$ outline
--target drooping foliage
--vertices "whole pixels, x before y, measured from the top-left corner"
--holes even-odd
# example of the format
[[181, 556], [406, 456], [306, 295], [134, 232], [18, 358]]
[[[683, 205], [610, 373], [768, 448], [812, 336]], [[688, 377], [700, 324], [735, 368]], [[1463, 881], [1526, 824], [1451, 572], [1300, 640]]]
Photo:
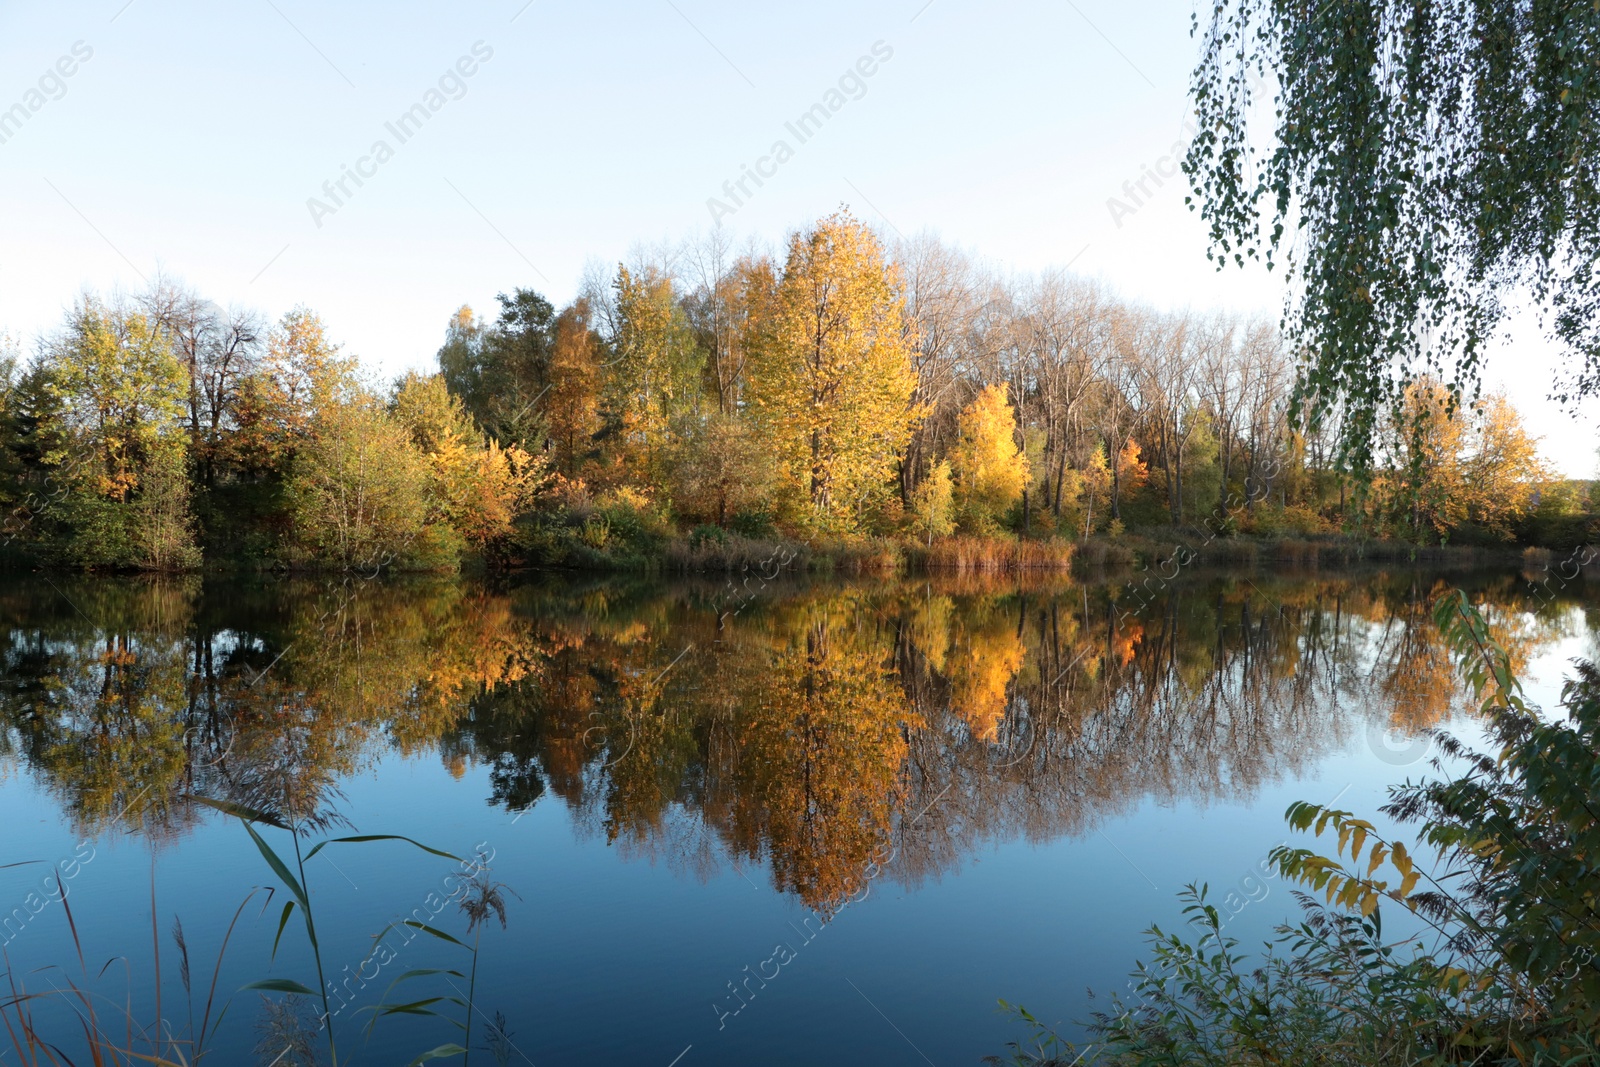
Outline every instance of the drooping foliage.
[[1381, 422], [1419, 375], [1438, 376], [1458, 395], [1473, 394], [1481, 361], [1518, 293], [1527, 292], [1549, 312], [1548, 328], [1569, 353], [1569, 369], [1555, 391], [1568, 400], [1600, 391], [1600, 294], [1593, 274], [1600, 255], [1600, 151], [1600, 8], [1572, 2], [1446, 0], [1325, 3], [1320, 0], [1221, 0], [1195, 19], [1202, 54], [1191, 83], [1198, 127], [1184, 164], [1218, 261], [1260, 260], [1289, 272], [1293, 285], [1286, 340], [1300, 360], [1296, 402], [1312, 419], [1338, 423], [1339, 458], [1358, 469], [1373, 463]]

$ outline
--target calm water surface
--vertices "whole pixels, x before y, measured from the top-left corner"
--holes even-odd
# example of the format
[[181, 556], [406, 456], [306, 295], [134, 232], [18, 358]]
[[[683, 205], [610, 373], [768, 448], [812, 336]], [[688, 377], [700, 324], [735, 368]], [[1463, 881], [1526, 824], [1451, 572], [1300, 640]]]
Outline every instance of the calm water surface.
[[[1003, 584], [932, 580], [824, 584], [602, 581], [543, 575], [494, 586], [465, 581], [217, 583], [10, 577], [0, 589], [5, 629], [0, 765], [1, 863], [44, 862], [0, 870], [0, 936], [13, 977], [35, 990], [73, 980], [155, 1019], [154, 950], [161, 950], [161, 1013], [180, 1032], [190, 1019], [173, 932], [181, 922], [198, 1018], [226, 928], [239, 915], [215, 984], [232, 1002], [208, 1063], [271, 1062], [260, 993], [234, 991], [262, 977], [318, 983], [298, 918], [270, 956], [285, 895], [249, 894], [273, 879], [240, 823], [183, 799], [197, 793], [320, 825], [305, 841], [346, 834], [403, 834], [464, 857], [481, 850], [506, 887], [507, 925], [484, 930], [477, 983], [481, 1009], [506, 1018], [509, 1064], [972, 1064], [1019, 1033], [995, 1008], [1000, 996], [1069, 1025], [1096, 1007], [1085, 992], [1120, 989], [1150, 922], [1175, 923], [1183, 883], [1208, 881], [1234, 933], [1253, 943], [1293, 910], [1286, 888], [1260, 871], [1290, 801], [1306, 798], [1371, 813], [1389, 783], [1424, 772], [1428, 726], [1474, 731], [1427, 610], [1437, 590], [1462, 583], [1483, 603], [1542, 700], [1552, 704], [1566, 659], [1591, 652], [1596, 605], [1578, 589], [1532, 591], [1524, 575], [1387, 572], [1189, 576], [1134, 593], [1124, 583]], [[385, 1018], [365, 1040], [366, 1005], [454, 995], [449, 974], [394, 980], [412, 969], [467, 967], [464, 951], [428, 935], [390, 933], [377, 957], [372, 937], [406, 916], [463, 937], [451, 863], [396, 843], [331, 845], [305, 866], [346, 1056], [356, 1063], [395, 1065], [458, 1035], [438, 1020]], [[63, 906], [50, 899], [50, 864], [61, 864], [89, 978], [82, 977]], [[292, 852], [287, 833], [267, 828], [267, 841]]]

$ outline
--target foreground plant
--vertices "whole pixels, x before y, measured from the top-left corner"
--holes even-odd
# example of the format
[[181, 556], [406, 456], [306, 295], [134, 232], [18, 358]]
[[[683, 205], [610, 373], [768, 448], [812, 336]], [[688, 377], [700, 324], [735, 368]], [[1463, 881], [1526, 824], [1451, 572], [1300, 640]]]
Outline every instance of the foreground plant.
[[[1306, 917], [1299, 925], [1278, 927], [1279, 939], [1252, 963], [1222, 931], [1222, 920], [1201, 889], [1187, 888], [1185, 912], [1200, 932], [1196, 942], [1151, 928], [1154, 962], [1138, 966], [1129, 998], [1117, 998], [1088, 1025], [1097, 1041], [1080, 1050], [1021, 1009], [1012, 1009], [1034, 1032], [1033, 1042], [1010, 1045], [1014, 1064], [1095, 1063], [1112, 1065], [1243, 1064], [1589, 1064], [1600, 1059], [1600, 883], [1593, 873], [1600, 853], [1600, 668], [1581, 662], [1563, 690], [1564, 717], [1543, 715], [1527, 703], [1505, 653], [1461, 592], [1441, 596], [1433, 615], [1482, 709], [1495, 754], [1479, 754], [1449, 735], [1437, 734], [1443, 756], [1433, 762], [1441, 777], [1392, 787], [1382, 812], [1402, 824], [1418, 824], [1418, 838], [1436, 862], [1421, 866], [1405, 846], [1349, 812], [1297, 802], [1286, 815], [1295, 829], [1337, 835], [1334, 857], [1282, 845], [1271, 856], [1281, 873], [1323, 897], [1297, 894]], [[1405, 908], [1430, 936], [1384, 940], [1382, 917], [1384, 903]]]
[[[476, 980], [483, 928], [490, 917], [497, 918], [503, 930], [507, 925], [505, 893], [515, 893], [509, 887], [492, 879], [488, 855], [480, 850], [467, 867], [469, 874], [457, 901], [459, 910], [467, 916], [467, 934], [473, 938], [470, 945], [443, 931], [417, 920], [407, 919], [386, 927], [375, 939], [370, 955], [378, 952], [390, 932], [410, 930], [421, 932], [467, 951], [472, 958], [466, 975], [455, 969], [424, 968], [406, 971], [391, 983], [382, 1002], [365, 1010], [374, 1013], [368, 1031], [384, 1016], [400, 1014], [448, 1018], [439, 1006], [453, 1003], [464, 1010], [464, 1020], [452, 1023], [460, 1029], [464, 1044], [446, 1043], [420, 1055], [411, 1064], [462, 1055], [464, 1064], [470, 1064], [470, 1041], [476, 1006]], [[420, 978], [439, 978], [451, 987], [455, 995], [441, 995], [405, 1002], [390, 1001], [387, 996], [403, 983]], [[502, 1063], [511, 1043], [504, 1016], [496, 1012], [493, 1022], [485, 1025], [486, 1048]], [[464, 994], [451, 978], [462, 979], [468, 984]]]
[[[64, 967], [47, 967], [31, 973], [41, 975], [44, 988], [29, 988], [27, 977], [14, 970], [8, 955], [2, 951], [4, 992], [0, 994], [0, 1024], [19, 1062], [35, 1067], [86, 1062], [96, 1065], [153, 1065], [157, 1067], [196, 1067], [206, 1060], [232, 999], [218, 999], [222, 962], [239, 919], [260, 890], [251, 890], [234, 912], [218, 948], [197, 1021], [195, 1011], [195, 993], [188, 942], [180, 922], [175, 920], [170, 934], [177, 954], [186, 1010], [186, 1022], [176, 1025], [162, 1014], [163, 968], [153, 866], [150, 903], [150, 935], [154, 952], [150, 970], [136, 978], [126, 967], [126, 995], [121, 1002], [97, 990], [94, 985], [120, 960], [111, 958], [95, 971], [90, 968], [66, 892], [58, 897], [78, 964], [76, 975]], [[136, 1018], [132, 998], [135, 989], [155, 991], [155, 1023], [142, 1023]], [[58, 1012], [65, 1011], [72, 1022], [63, 1029]], [[82, 1047], [81, 1060], [67, 1049]], [[59, 868], [55, 884], [62, 884]]]
[[[455, 855], [426, 846], [406, 836], [389, 834], [359, 835], [323, 839], [308, 849], [302, 848], [303, 837], [341, 821], [327, 811], [297, 818], [291, 813], [285, 817], [232, 802], [192, 796], [193, 801], [239, 819], [269, 867], [290, 896], [280, 912], [270, 958], [274, 960], [285, 928], [298, 907], [316, 970], [316, 990], [294, 979], [272, 978], [251, 983], [242, 988], [313, 998], [321, 1002], [320, 1022], [328, 1045], [329, 1067], [339, 1067], [341, 1060], [338, 1053], [334, 1010], [331, 1004], [304, 864], [330, 844], [400, 841], [435, 856], [460, 861]], [[258, 825], [287, 831], [293, 848], [293, 868], [262, 838]]]

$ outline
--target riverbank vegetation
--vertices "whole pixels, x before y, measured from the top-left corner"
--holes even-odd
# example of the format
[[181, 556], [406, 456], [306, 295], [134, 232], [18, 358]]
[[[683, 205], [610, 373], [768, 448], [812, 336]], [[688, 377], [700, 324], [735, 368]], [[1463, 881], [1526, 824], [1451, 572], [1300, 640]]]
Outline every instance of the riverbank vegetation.
[[1025, 278], [1000, 273], [927, 236], [891, 246], [844, 212], [793, 233], [781, 257], [734, 251], [720, 232], [697, 244], [643, 255], [584, 281], [579, 296], [560, 310], [532, 289], [513, 289], [489, 323], [464, 306], [448, 323], [436, 370], [382, 383], [334, 340], [315, 311], [296, 307], [270, 323], [253, 310], [225, 309], [165, 278], [135, 296], [81, 296], [26, 360], [13, 347], [0, 364], [0, 495], [8, 544], [25, 560], [82, 568], [183, 570], [205, 563], [330, 569], [454, 569], [464, 561], [623, 568], [734, 569], [753, 563], [850, 571], [1062, 569], [1072, 561], [1155, 557], [1159, 543], [1207, 544], [1219, 559], [1253, 554], [1220, 546], [1243, 537], [1269, 543], [1255, 555], [1282, 555], [1282, 541], [1578, 545], [1591, 537], [1589, 485], [1555, 478], [1507, 399], [1494, 395], [1457, 407], [1442, 383], [1418, 380], [1382, 424], [1377, 464], [1358, 478], [1339, 469], [1330, 421], [1311, 433], [1288, 416], [1294, 361], [1273, 326], [1220, 316], [1153, 312], [1057, 270]]

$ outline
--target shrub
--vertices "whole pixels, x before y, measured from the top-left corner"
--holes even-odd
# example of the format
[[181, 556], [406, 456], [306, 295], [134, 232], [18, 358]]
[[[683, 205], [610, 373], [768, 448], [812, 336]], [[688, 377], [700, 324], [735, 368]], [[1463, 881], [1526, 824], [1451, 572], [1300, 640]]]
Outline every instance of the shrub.
[[1269, 537], [1305, 536], [1326, 533], [1331, 529], [1328, 522], [1313, 509], [1300, 505], [1283, 506], [1268, 504], [1261, 504], [1239, 517], [1239, 529], [1243, 532]]
[[729, 522], [728, 527], [731, 531], [744, 537], [754, 539], [772, 538], [776, 531], [774, 516], [767, 510], [758, 509], [756, 510], [745, 510], [735, 513]]
[[691, 548], [698, 549], [710, 544], [725, 545], [728, 540], [728, 532], [718, 526], [702, 524], [694, 528], [690, 533], [688, 540]]

